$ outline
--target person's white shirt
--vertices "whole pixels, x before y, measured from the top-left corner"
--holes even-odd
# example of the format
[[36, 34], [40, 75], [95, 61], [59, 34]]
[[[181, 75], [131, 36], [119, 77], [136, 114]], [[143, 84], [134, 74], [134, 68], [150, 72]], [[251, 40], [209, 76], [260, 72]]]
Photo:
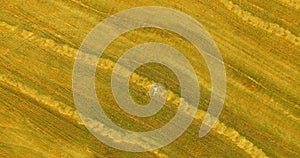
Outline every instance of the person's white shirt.
[[154, 90], [153, 95], [153, 96], [158, 95], [158, 87], [154, 87], [153, 90]]

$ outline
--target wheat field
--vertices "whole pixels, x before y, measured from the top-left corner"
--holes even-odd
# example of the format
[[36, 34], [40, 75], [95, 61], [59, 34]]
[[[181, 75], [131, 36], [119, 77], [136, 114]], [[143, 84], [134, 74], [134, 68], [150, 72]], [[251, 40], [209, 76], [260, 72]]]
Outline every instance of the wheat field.
[[[83, 1], [77, 0], [28, 0], [3, 0], [0, 9], [0, 113], [0, 157], [138, 157], [254, 157], [284, 157], [295, 158], [300, 157], [300, 6], [300, 0], [215, 0], [211, 1], [205, 0], [156, 0], [152, 1], [96, 0]], [[125, 51], [139, 44], [150, 42], [158, 42], [167, 44], [179, 50], [192, 64], [199, 80], [201, 97], [198, 110], [192, 123], [183, 135], [170, 144], [157, 150], [139, 153], [122, 151], [108, 146], [97, 139], [87, 130], [79, 116], [73, 100], [72, 85], [72, 72], [78, 49], [88, 33], [102, 20], [120, 11], [141, 6], [161, 6], [182, 11], [200, 22], [210, 34], [217, 45], [225, 63], [227, 84], [225, 104], [221, 114], [212, 130], [204, 138], [199, 138], [198, 132], [210, 102], [211, 84], [209, 71], [204, 60], [193, 45], [176, 33], [155, 28], [136, 29], [120, 36], [105, 50], [97, 65], [96, 80], [96, 92], [104, 110], [111, 120], [122, 128], [138, 131], [154, 130], [164, 125], [175, 115], [180, 99], [180, 88], [178, 80], [171, 70], [160, 64], [146, 64], [140, 67], [131, 75], [130, 90], [133, 98], [137, 103], [146, 104], [150, 99], [148, 92], [150, 86], [158, 82], [166, 85], [168, 96], [165, 106], [155, 115], [144, 119], [127, 114], [118, 107], [112, 95], [110, 84], [112, 71], [115, 64]], [[105, 130], [102, 131], [113, 135], [115, 131]]]

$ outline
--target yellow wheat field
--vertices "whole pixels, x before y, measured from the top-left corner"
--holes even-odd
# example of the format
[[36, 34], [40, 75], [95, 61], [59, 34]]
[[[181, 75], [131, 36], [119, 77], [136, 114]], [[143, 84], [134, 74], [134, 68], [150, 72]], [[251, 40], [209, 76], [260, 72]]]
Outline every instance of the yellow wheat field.
[[[0, 157], [148, 157], [294, 157], [300, 157], [300, 80], [300, 0], [270, 0], [266, 1], [254, 0], [250, 1], [242, 0], [185, 0], [181, 1], [161, 0], [126, 1], [122, 0], [102, 1], [57, 0], [53, 1], [42, 0], [12, 1], [4, 0], [0, 8], [0, 97]], [[138, 6], [162, 6], [179, 10], [191, 16], [200, 22], [211, 35], [220, 50], [225, 63], [227, 79], [227, 92], [224, 108], [213, 129], [204, 138], [199, 138], [198, 133], [210, 101], [211, 87], [209, 71], [203, 59], [192, 44], [177, 34], [168, 31], [151, 28], [138, 29], [125, 33], [114, 41], [105, 51], [97, 66], [96, 79], [96, 88], [99, 102], [101, 102], [105, 111], [112, 121], [123, 128], [140, 131], [152, 130], [161, 127], [173, 117], [180, 101], [184, 100], [180, 95], [178, 81], [172, 72], [161, 65], [149, 64], [138, 68], [132, 75], [130, 80], [131, 94], [138, 103], [147, 103], [149, 99], [148, 91], [153, 83], [160, 82], [166, 84], [168, 97], [165, 106], [154, 116], [146, 118], [139, 118], [128, 114], [118, 107], [113, 98], [110, 85], [111, 74], [116, 62], [123, 52], [136, 45], [148, 42], [159, 42], [171, 45], [184, 54], [194, 67], [199, 80], [201, 96], [198, 110], [191, 125], [183, 135], [167, 146], [153, 151], [139, 153], [125, 152], [110, 147], [99, 141], [87, 130], [79, 116], [73, 101], [72, 86], [72, 75], [73, 65], [81, 43], [92, 28], [104, 19], [120, 11]], [[109, 128], [86, 116], [83, 116], [95, 130], [119, 142], [122, 133]], [[141, 143], [132, 141], [133, 135], [126, 138], [127, 143]], [[141, 146], [156, 142], [147, 139]], [[125, 66], [122, 71], [127, 71]]]

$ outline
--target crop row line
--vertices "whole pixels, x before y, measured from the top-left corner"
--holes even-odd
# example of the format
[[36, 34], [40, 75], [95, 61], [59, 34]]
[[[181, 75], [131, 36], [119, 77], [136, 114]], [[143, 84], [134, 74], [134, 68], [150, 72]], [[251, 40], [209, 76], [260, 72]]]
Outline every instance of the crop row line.
[[242, 9], [241, 7], [235, 4], [231, 1], [227, 0], [220, 0], [221, 3], [229, 10], [239, 17], [244, 21], [254, 26], [264, 30], [279, 37], [283, 38], [292, 43], [298, 46], [300, 46], [300, 37], [297, 36], [292, 33], [288, 30], [285, 29], [279, 25], [275, 23], [267, 22], [260, 18], [255, 16], [251, 13]]

